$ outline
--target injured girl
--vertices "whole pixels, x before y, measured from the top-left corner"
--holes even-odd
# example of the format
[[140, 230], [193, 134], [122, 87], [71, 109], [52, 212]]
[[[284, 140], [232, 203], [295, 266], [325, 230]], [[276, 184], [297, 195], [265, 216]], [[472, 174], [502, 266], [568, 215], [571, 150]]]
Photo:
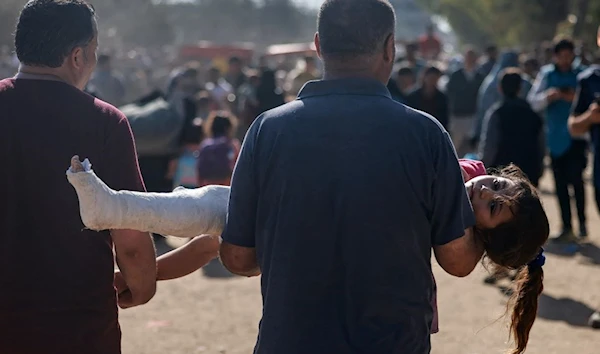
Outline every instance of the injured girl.
[[[66, 176], [76, 190], [80, 203], [80, 215], [85, 226], [94, 230], [119, 229], [131, 229], [186, 238], [195, 237], [191, 242], [159, 258], [157, 262], [159, 280], [179, 278], [195, 271], [217, 256], [219, 236], [223, 230], [226, 219], [229, 187], [219, 186], [210, 186], [194, 189], [179, 188], [170, 193], [149, 193], [111, 190], [92, 171], [89, 161], [82, 162], [74, 156]], [[517, 346], [512, 353], [519, 354], [525, 350], [531, 329], [537, 313], [538, 298], [543, 288], [543, 269], [544, 259], [542, 247], [548, 239], [549, 223], [536, 190], [517, 166], [512, 165], [487, 174], [482, 162], [470, 160], [460, 160], [467, 192], [471, 201], [476, 220], [474, 231], [481, 241], [485, 250], [484, 260], [495, 270], [516, 270], [518, 274], [511, 319], [511, 331]], [[115, 283], [119, 292], [127, 291], [127, 286], [117, 272]], [[436, 312], [432, 332], [437, 332], [437, 316]]]

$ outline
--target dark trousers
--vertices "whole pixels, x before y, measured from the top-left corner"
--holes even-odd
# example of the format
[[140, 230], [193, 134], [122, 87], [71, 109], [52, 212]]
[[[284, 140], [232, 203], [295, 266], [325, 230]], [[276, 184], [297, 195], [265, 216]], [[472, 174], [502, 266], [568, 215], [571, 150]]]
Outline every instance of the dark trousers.
[[571, 199], [569, 192], [569, 185], [573, 188], [580, 227], [585, 225], [586, 221], [585, 210], [585, 192], [583, 178], [583, 172], [587, 164], [587, 142], [578, 140], [575, 140], [567, 152], [559, 157], [552, 157], [552, 168], [554, 176], [556, 193], [559, 204], [563, 226], [563, 230], [568, 230], [572, 229]]

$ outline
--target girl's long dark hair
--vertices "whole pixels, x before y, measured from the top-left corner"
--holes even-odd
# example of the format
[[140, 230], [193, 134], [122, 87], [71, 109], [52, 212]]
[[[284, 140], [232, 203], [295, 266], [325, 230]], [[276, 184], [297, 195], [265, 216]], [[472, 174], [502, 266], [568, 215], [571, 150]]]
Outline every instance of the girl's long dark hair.
[[549, 236], [549, 222], [536, 189], [517, 166], [511, 164], [503, 169], [492, 171], [492, 175], [503, 177], [512, 180], [516, 185], [516, 189], [511, 197], [499, 197], [499, 201], [509, 206], [514, 216], [512, 220], [493, 229], [481, 230], [475, 230], [482, 239], [485, 249], [485, 259], [497, 270], [517, 270], [518, 274], [516, 281], [517, 290], [509, 303], [509, 310], [512, 306], [511, 319], [511, 335], [515, 341], [516, 347], [509, 354], [520, 354], [525, 351], [529, 338], [529, 334], [537, 315], [538, 299], [543, 290], [543, 279], [544, 275], [542, 267], [538, 265], [529, 265], [540, 253]]

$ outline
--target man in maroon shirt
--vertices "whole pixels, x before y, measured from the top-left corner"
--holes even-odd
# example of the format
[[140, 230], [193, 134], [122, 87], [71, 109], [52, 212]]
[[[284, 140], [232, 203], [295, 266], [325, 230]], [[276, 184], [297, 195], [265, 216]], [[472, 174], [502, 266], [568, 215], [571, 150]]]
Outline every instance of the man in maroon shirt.
[[[21, 66], [16, 78], [0, 80], [0, 354], [120, 354], [120, 336], [117, 305], [127, 308], [148, 302], [156, 292], [156, 273], [155, 252], [150, 234], [135, 231], [115, 230], [98, 233], [85, 229], [80, 219], [77, 196], [64, 175], [72, 155], [76, 154], [94, 161], [94, 170], [111, 188], [144, 191], [144, 186], [139, 171], [135, 149], [129, 125], [123, 114], [113, 107], [82, 92], [96, 64], [97, 33], [94, 9], [82, 0], [33, 0], [28, 3], [21, 13], [16, 31], [15, 46]], [[113, 246], [118, 264], [130, 290], [117, 297], [113, 284], [114, 259]]]

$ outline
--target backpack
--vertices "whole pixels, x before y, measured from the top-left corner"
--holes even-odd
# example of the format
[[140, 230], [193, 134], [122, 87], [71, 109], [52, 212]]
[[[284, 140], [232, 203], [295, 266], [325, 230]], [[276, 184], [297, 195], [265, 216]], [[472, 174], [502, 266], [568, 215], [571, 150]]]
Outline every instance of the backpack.
[[137, 151], [140, 156], [161, 156], [170, 154], [178, 150], [181, 132], [185, 123], [185, 119], [179, 114], [169, 102], [165, 101], [161, 96], [148, 102], [130, 104], [122, 107], [120, 109], [128, 119], [135, 141]]
[[217, 139], [210, 138], [205, 140], [201, 145], [199, 154], [197, 167], [200, 178], [207, 180], [220, 180], [230, 178], [233, 171], [233, 163], [235, 152], [234, 147], [230, 139], [226, 137], [215, 138]]

